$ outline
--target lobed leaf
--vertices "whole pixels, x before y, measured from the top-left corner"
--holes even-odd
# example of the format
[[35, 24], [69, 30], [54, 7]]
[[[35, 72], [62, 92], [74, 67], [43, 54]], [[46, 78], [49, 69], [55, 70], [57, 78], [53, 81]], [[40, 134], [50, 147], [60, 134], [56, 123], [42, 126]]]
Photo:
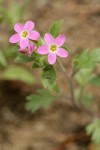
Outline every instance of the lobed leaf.
[[37, 91], [37, 94], [33, 94], [27, 97], [27, 101], [28, 100], [26, 104], [26, 109], [32, 112], [34, 112], [40, 108], [41, 107], [46, 108], [53, 102], [56, 97], [57, 96], [54, 96], [48, 91], [44, 89], [41, 89]]
[[31, 56], [30, 58], [27, 54], [19, 54], [15, 60], [15, 62], [19, 63], [20, 61], [20, 63], [31, 62], [34, 60], [35, 56]]
[[[93, 98], [93, 94], [90, 92], [88, 92], [84, 91], [84, 88], [81, 92], [81, 88], [77, 88], [76, 90], [75, 88], [75, 99], [78, 100], [79, 103], [81, 101], [82, 102], [84, 106], [88, 108], [92, 106]], [[81, 99], [80, 97], [80, 93], [82, 92]]]
[[44, 87], [45, 88], [50, 90], [54, 90], [56, 87], [56, 72], [53, 66], [50, 65], [48, 66], [43, 69], [41, 79], [42, 77], [41, 81], [42, 79], [42, 83]]
[[96, 119], [95, 121], [89, 124], [86, 128], [87, 133], [92, 136], [93, 143], [94, 141], [96, 144], [100, 144], [100, 119]]
[[82, 69], [76, 73], [75, 78], [80, 85], [83, 86], [87, 85], [91, 80], [94, 76], [92, 73], [92, 70], [87, 68], [83, 69]]
[[74, 67], [78, 68], [76, 69], [78, 70], [84, 68], [91, 68], [91, 69], [95, 68], [98, 64], [99, 62], [100, 64], [100, 48], [96, 48], [98, 49], [91, 50], [93, 51], [85, 50], [79, 55], [75, 55], [74, 59], [73, 60]]

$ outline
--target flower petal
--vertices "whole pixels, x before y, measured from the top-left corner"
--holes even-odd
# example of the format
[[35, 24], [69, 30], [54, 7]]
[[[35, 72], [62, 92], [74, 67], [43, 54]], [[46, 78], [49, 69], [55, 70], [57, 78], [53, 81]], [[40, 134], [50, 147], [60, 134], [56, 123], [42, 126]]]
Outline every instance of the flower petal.
[[9, 40], [10, 43], [15, 43], [19, 42], [20, 38], [19, 34], [15, 34], [11, 36]]
[[58, 52], [57, 50], [57, 55], [64, 58], [67, 57], [68, 57], [68, 52], [63, 48], [59, 48]]
[[34, 28], [34, 22], [30, 21], [27, 21], [24, 26], [24, 29], [31, 30]]
[[49, 53], [48, 58], [48, 60], [49, 64], [53, 65], [56, 61], [56, 53], [52, 54], [54, 53]]
[[64, 35], [60, 35], [56, 38], [55, 43], [55, 45], [56, 43], [59, 47], [63, 45], [65, 41], [65, 36]]
[[38, 40], [40, 36], [39, 32], [35, 31], [31, 31], [29, 34], [29, 39], [34, 40], [38, 41], [36, 40]]
[[52, 35], [50, 33], [46, 33], [44, 37], [45, 42], [49, 45], [49, 44], [54, 43], [54, 39]]
[[25, 49], [28, 45], [28, 39], [21, 39], [20, 42], [20, 47], [21, 49]]
[[19, 23], [17, 23], [16, 25], [15, 23], [14, 30], [18, 33], [20, 33], [23, 29], [23, 25]]
[[27, 53], [27, 50], [25, 49], [20, 49], [22, 48], [18, 49], [20, 53]]
[[38, 50], [37, 48], [38, 53], [44, 55], [44, 54], [48, 54], [49, 52], [48, 48], [45, 44], [44, 46], [39, 46]]
[[28, 49], [28, 56], [30, 57], [32, 54], [34, 50], [35, 46], [34, 44], [30, 43], [29, 42]]

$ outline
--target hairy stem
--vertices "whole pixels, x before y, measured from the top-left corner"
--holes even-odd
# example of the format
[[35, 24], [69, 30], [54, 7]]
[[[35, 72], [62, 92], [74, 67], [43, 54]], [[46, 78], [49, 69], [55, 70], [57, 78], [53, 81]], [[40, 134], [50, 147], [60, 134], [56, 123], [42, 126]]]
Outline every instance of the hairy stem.
[[61, 62], [62, 61], [58, 60], [58, 63], [61, 70], [63, 74], [67, 80], [69, 84], [70, 92], [72, 103], [76, 108], [78, 107], [75, 101], [74, 88], [73, 82], [71, 78], [67, 73], [67, 72], [65, 68]]
[[[58, 60], [58, 64], [63, 74], [67, 80], [69, 84], [71, 98], [69, 99], [73, 102], [72, 103], [77, 110], [86, 112], [86, 113], [90, 115], [90, 116], [95, 118], [96, 114], [85, 107], [84, 106], [82, 103], [81, 106], [77, 105], [76, 101], [75, 100], [74, 90], [73, 79], [72, 77], [68, 75], [66, 69], [63, 65], [60, 60]], [[81, 97], [83, 94], [82, 90], [79, 97], [80, 99], [83, 97]]]

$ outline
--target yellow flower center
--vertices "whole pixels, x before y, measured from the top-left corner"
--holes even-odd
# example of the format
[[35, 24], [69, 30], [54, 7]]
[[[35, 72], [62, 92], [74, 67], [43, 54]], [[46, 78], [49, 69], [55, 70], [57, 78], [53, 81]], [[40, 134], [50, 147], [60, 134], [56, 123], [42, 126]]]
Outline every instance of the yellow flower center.
[[51, 45], [50, 46], [50, 51], [54, 53], [55, 52], [56, 52], [58, 48], [57, 49], [57, 45], [53, 44]]
[[27, 38], [29, 34], [28, 31], [24, 30], [23, 32], [22, 30], [21, 37], [23, 38]]

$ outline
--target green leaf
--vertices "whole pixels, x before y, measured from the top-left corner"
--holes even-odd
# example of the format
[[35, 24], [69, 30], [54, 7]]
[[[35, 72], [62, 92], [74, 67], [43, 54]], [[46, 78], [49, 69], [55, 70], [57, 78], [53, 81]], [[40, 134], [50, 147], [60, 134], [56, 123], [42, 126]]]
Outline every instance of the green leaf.
[[73, 51], [68, 47], [64, 45], [61, 47], [63, 48], [70, 53]]
[[46, 58], [48, 57], [46, 56], [42, 56], [37, 53], [34, 52], [32, 56], [30, 57], [26, 54], [19, 54], [19, 55], [15, 60], [15, 62], [19, 63], [17, 62], [22, 63], [33, 62], [32, 67], [33, 68], [40, 68], [46, 65], [47, 63], [45, 62], [47, 62]]
[[92, 60], [93, 61], [98, 63], [99, 62], [100, 64], [100, 48], [95, 48], [97, 49], [92, 50], [90, 54], [90, 56]]
[[77, 53], [74, 57], [73, 62], [74, 67], [77, 67], [79, 63], [79, 55]]
[[92, 72], [92, 70], [87, 68], [88, 69], [82, 69], [76, 73], [75, 78], [80, 85], [83, 86], [87, 85], [91, 80], [94, 76]]
[[79, 62], [78, 66], [79, 70], [81, 68], [93, 68], [94, 67], [94, 63], [90, 57], [90, 53], [92, 53], [87, 50], [86, 50], [83, 52], [82, 53], [79, 58]]
[[1, 16], [0, 19], [0, 24], [3, 22], [4, 18], [4, 16]]
[[41, 65], [40, 61], [35, 61], [37, 62], [34, 61], [33, 65], [32, 63], [32, 68], [36, 69], [37, 68], [41, 68], [42, 67], [42, 63]]
[[41, 107], [47, 108], [45, 107], [47, 107], [55, 100], [56, 96], [50, 95], [52, 94], [48, 91], [44, 89], [39, 89], [41, 90], [38, 90], [37, 94], [33, 94], [27, 97], [28, 102], [26, 104], [26, 109], [32, 111], [30, 112], [35, 112], [37, 110]]
[[86, 128], [87, 133], [92, 136], [93, 143], [94, 141], [96, 144], [100, 144], [100, 120], [98, 119], [95, 120], [95, 121], [89, 124]]
[[[84, 88], [82, 89], [80, 87], [79, 88], [75, 89], [75, 99], [78, 101], [78, 104], [81, 101], [83, 103], [84, 106], [88, 108], [92, 106], [92, 102], [93, 102], [93, 94], [91, 92], [84, 91]], [[81, 94], [81, 98], [80, 98], [80, 94]], [[82, 92], [82, 95], [81, 92]], [[82, 91], [81, 91], [82, 90]]]
[[100, 76], [95, 76], [91, 79], [90, 83], [96, 86], [100, 86]]
[[35, 80], [33, 74], [28, 70], [22, 67], [17, 66], [13, 65], [13, 66], [8, 67], [5, 71], [0, 74], [0, 77], [7, 80], [19, 80], [31, 85], [35, 82]]
[[23, 19], [23, 17], [25, 14], [25, 10], [28, 10], [26, 8], [28, 4], [29, 0], [23, 0], [25, 1], [21, 4], [22, 3], [17, 3], [14, 1], [9, 0], [8, 4], [9, 2], [8, 9], [4, 8], [6, 7], [1, 7], [0, 5], [0, 11], [4, 16], [4, 17], [6, 20], [9, 26], [9, 30], [12, 31], [13, 27], [16, 22], [18, 22]]
[[8, 60], [12, 58], [14, 58], [15, 59], [18, 55], [19, 54], [18, 51], [18, 47], [15, 45], [8, 46], [8, 44], [5, 49], [7, 49], [4, 54], [5, 54], [5, 56]]
[[63, 20], [57, 20], [57, 22], [56, 20], [50, 28], [50, 32], [55, 39], [58, 35], [59, 35], [60, 29], [63, 23]]
[[91, 50], [93, 51], [85, 50], [79, 55], [77, 57], [77, 54], [73, 60], [73, 62], [74, 66], [78, 69], [77, 70], [84, 68], [91, 68], [91, 69], [95, 68], [98, 64], [99, 62], [100, 64], [100, 48], [96, 48], [98, 49]]
[[87, 107], [91, 107], [92, 106], [93, 98], [93, 94], [89, 92], [88, 92], [84, 94], [82, 100], [83, 104]]
[[2, 67], [6, 67], [7, 66], [7, 62], [4, 54], [1, 50], [0, 52], [0, 66]]
[[0, 0], [0, 3], [4, 2], [2, 1], [4, 0]]
[[95, 128], [95, 124], [94, 123], [90, 123], [86, 128], [86, 130], [88, 134], [92, 134], [93, 131], [94, 133]]
[[37, 42], [37, 46], [42, 46], [44, 42], [42, 38], [40, 38]]
[[[92, 140], [96, 142], [94, 143], [100, 144], [100, 127], [96, 128], [92, 136]], [[99, 125], [100, 125], [100, 124], [99, 123]]]
[[41, 55], [36, 55], [38, 56], [34, 57], [33, 63], [32, 67], [35, 68], [42, 68], [46, 66], [47, 66], [47, 56], [45, 55], [39, 56]]
[[56, 87], [56, 72], [53, 66], [49, 65], [48, 66], [44, 68], [42, 74], [41, 79], [42, 77], [42, 83], [44, 87], [45, 88], [50, 90], [54, 90]]
[[[35, 56], [31, 56], [30, 58], [27, 54], [19, 54], [15, 60], [15, 62], [19, 63], [17, 62], [21, 63], [32, 62], [33, 61]], [[34, 55], [35, 55], [35, 54], [34, 53]]]

